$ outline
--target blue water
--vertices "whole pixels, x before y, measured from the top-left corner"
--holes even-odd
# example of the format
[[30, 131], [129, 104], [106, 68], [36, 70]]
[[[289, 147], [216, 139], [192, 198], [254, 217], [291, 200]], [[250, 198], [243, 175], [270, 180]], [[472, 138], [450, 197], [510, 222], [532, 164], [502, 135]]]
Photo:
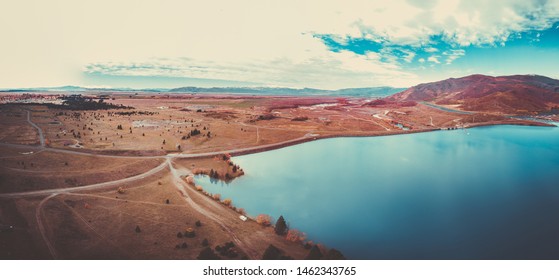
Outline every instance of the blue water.
[[252, 217], [264, 212], [275, 218], [282, 214], [290, 225], [306, 233], [309, 239], [339, 249], [350, 259], [559, 259], [559, 128], [512, 126], [494, 126], [460, 130], [380, 137], [326, 139], [257, 154], [235, 157], [234, 161], [245, 170], [246, 175], [229, 183], [211, 183], [207, 177], [198, 177], [196, 181], [211, 193], [220, 193], [223, 198], [231, 198], [235, 206], [244, 208]]

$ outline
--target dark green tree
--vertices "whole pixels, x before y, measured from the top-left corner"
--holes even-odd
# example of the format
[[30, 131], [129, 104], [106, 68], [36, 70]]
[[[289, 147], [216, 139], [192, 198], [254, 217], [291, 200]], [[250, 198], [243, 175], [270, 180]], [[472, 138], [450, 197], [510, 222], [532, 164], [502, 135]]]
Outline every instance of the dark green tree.
[[280, 216], [276, 223], [275, 228], [275, 233], [278, 235], [284, 235], [287, 233], [288, 227], [283, 216]]

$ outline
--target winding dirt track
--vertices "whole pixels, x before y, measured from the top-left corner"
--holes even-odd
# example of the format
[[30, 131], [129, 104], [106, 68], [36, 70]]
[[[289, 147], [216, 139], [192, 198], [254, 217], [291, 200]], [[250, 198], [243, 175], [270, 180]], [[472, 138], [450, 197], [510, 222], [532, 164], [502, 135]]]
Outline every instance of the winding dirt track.
[[[247, 255], [249, 259], [259, 259], [259, 254], [253, 249], [240, 239], [233, 231], [229, 225], [230, 221], [221, 217], [218, 212], [219, 211], [212, 212], [209, 207], [203, 207], [198, 204], [189, 196], [189, 192], [193, 195], [203, 196], [197, 192], [192, 192], [187, 184], [182, 180], [181, 175], [174, 167], [170, 161], [168, 161], [168, 165], [172, 175], [173, 175], [173, 183], [182, 195], [184, 199], [191, 207], [193, 209], [220, 225], [220, 227], [228, 233], [234, 241]], [[186, 172], [190, 172], [189, 170]]]
[[143, 179], [165, 169], [167, 166], [167, 162], [171, 159], [167, 159], [167, 160], [158, 166], [141, 174], [126, 178], [113, 181], [106, 182], [88, 185], [76, 187], [61, 188], [55, 189], [40, 190], [36, 191], [16, 192], [12, 193], [0, 194], [0, 197], [9, 198], [17, 198], [26, 197], [41, 196], [59, 193], [61, 193], [87, 191], [102, 189], [116, 185], [126, 183], [132, 182], [141, 179]]
[[43, 147], [45, 146], [45, 140], [43, 132], [41, 128], [37, 125], [31, 121], [31, 114], [29, 110], [27, 110], [27, 122], [31, 125], [38, 131], [40, 142], [40, 146]]
[[48, 238], [47, 233], [46, 235], [45, 227], [42, 221], [42, 209], [47, 201], [54, 197], [58, 195], [58, 193], [54, 193], [41, 200], [41, 201], [37, 207], [35, 213], [35, 217], [38, 229], [41, 234], [42, 238], [44, 241], [53, 259], [57, 259], [57, 255], [56, 251], [54, 247]]

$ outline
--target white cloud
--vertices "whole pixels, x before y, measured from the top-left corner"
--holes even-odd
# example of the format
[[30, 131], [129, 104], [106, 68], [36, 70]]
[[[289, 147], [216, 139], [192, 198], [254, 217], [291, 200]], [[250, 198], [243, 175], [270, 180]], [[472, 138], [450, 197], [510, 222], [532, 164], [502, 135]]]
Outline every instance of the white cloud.
[[213, 79], [228, 80], [294, 87], [301, 86], [320, 88], [339, 88], [343, 85], [349, 85], [353, 87], [365, 87], [374, 84], [396, 86], [403, 84], [415, 83], [419, 80], [415, 75], [401, 71], [393, 65], [379, 61], [379, 56], [373, 52], [365, 55], [360, 55], [347, 51], [336, 53], [329, 53], [330, 57], [321, 59], [317, 58], [308, 61], [296, 62], [289, 59], [279, 59], [271, 62], [263, 61], [256, 61], [249, 64], [227, 63], [216, 63], [212, 61], [205, 61], [188, 58], [160, 59], [152, 59], [143, 63], [129, 63], [125, 62], [117, 63], [103, 63], [91, 64], [85, 67], [84, 71], [88, 73], [97, 73], [116, 76], [153, 76], [176, 77], [187, 77], [203, 79]]
[[427, 60], [427, 61], [432, 62], [438, 64], [440, 64], [440, 61], [438, 60], [439, 56], [430, 56]]
[[461, 49], [453, 49], [443, 52], [443, 56], [444, 54], [446, 57], [446, 64], [450, 64], [455, 60], [465, 55], [466, 53], [466, 51]]
[[[392, 1], [252, 1], [248, 0], [230, 1], [181, 1], [177, 0], [149, 1], [119, 1], [23, 0], [1, 2], [0, 32], [4, 43], [0, 47], [0, 87], [76, 84], [82, 80], [81, 73], [85, 66], [128, 66], [118, 71], [134, 75], [189, 75], [212, 78], [227, 77], [262, 83], [275, 83], [288, 86], [344, 87], [389, 84], [403, 86], [412, 84], [419, 78], [403, 69], [395, 60], [381, 60], [374, 54], [332, 53], [314, 34], [331, 34], [336, 41], [343, 42], [349, 37], [388, 41], [393, 44], [416, 46], [427, 46], [433, 35], [441, 34], [445, 40], [458, 46], [493, 44], [505, 41], [512, 34], [528, 29], [542, 29], [550, 26], [552, 19], [559, 18], [559, 0], [553, 0], [544, 2], [519, 0], [501, 1], [430, 1], [426, 3], [400, 0]], [[413, 61], [416, 54], [404, 52], [403, 61]], [[461, 54], [451, 54], [450, 63]], [[127, 67], [135, 64], [149, 68]]]
[[424, 49], [425, 52], [432, 53], [440, 51], [436, 48], [432, 47], [428, 47]]
[[415, 57], [416, 55], [417, 54], [411, 51], [403, 51], [404, 53], [404, 58], [403, 58], [407, 63], [411, 63]]

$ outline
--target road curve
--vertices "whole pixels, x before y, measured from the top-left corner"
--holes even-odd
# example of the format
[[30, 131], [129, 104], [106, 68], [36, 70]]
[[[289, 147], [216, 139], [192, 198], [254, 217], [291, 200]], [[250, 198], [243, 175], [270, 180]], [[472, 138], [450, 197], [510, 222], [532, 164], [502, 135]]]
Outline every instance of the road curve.
[[168, 164], [166, 160], [158, 166], [146, 172], [127, 178], [106, 182], [88, 185], [76, 187], [61, 188], [41, 190], [36, 191], [18, 192], [12, 193], [0, 194], [0, 198], [15, 198], [24, 197], [41, 196], [48, 195], [56, 193], [73, 192], [82, 191], [88, 191], [105, 188], [113, 185], [127, 183], [147, 177], [152, 175], [166, 168]]

